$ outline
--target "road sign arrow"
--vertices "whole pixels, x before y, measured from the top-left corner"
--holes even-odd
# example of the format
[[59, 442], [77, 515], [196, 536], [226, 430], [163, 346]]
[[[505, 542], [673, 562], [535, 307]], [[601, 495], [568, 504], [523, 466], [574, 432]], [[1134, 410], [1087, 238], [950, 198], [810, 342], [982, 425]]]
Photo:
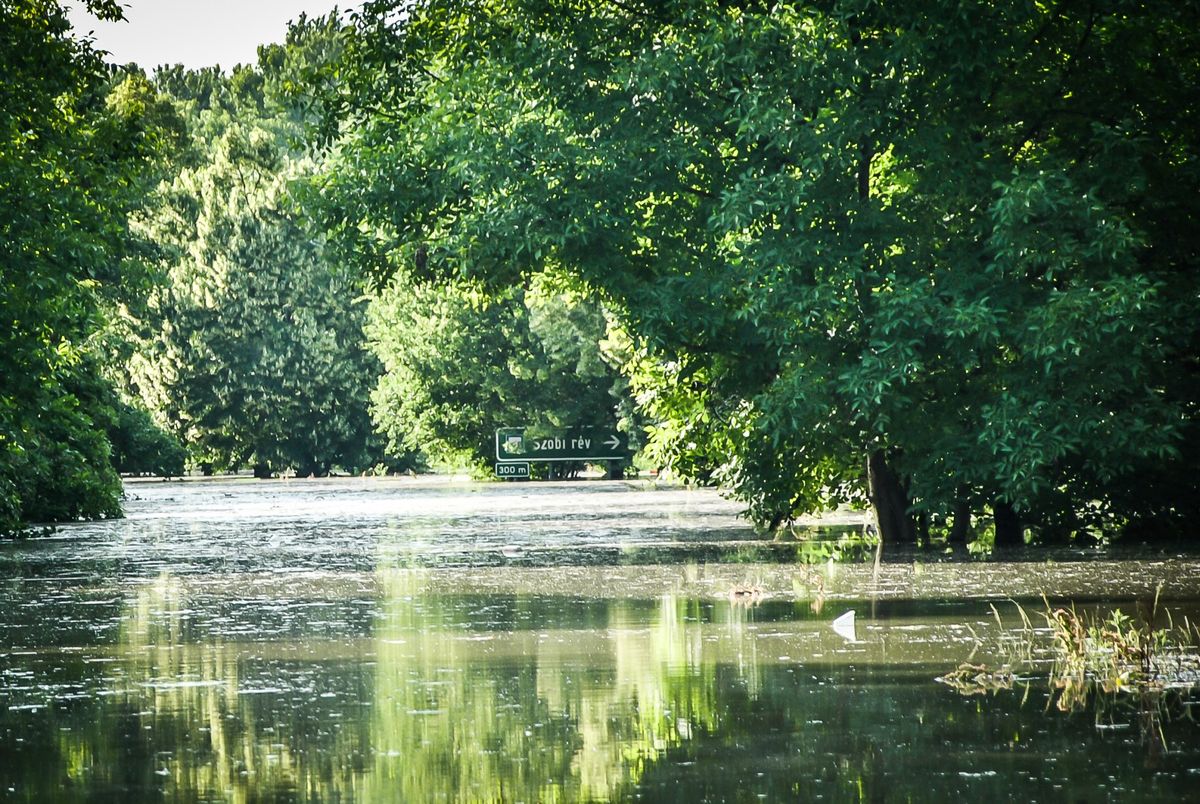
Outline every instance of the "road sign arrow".
[[617, 449], [620, 444], [619, 436], [613, 435], [611, 437], [602, 443], [606, 446], [612, 449]]

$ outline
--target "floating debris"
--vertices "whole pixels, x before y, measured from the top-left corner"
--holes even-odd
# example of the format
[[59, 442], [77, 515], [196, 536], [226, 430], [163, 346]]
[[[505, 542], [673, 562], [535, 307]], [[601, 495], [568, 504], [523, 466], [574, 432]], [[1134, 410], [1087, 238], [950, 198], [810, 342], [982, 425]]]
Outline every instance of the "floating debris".
[[857, 641], [856, 632], [856, 624], [855, 611], [851, 609], [836, 618], [831, 624], [834, 631], [845, 640], [852, 642]]
[[964, 695], [974, 695], [1012, 689], [1016, 677], [1010, 670], [992, 670], [981, 664], [962, 663], [957, 669], [935, 679], [936, 681], [947, 685]]
[[732, 604], [739, 605], [754, 606], [761, 602], [766, 596], [765, 592], [759, 585], [736, 585], [729, 591], [729, 598]]

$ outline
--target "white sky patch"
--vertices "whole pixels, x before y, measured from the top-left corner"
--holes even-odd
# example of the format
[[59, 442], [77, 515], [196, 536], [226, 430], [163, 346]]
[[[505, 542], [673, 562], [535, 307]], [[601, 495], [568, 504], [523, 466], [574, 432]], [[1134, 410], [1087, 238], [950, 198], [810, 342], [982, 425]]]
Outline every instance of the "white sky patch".
[[109, 52], [108, 60], [120, 64], [135, 62], [149, 72], [162, 65], [181, 64], [192, 69], [218, 65], [228, 72], [234, 65], [256, 63], [258, 45], [284, 41], [288, 22], [303, 13], [311, 17], [324, 15], [337, 6], [344, 11], [357, 8], [361, 0], [243, 0], [129, 0], [120, 4], [125, 8], [126, 21], [114, 23], [100, 21], [86, 12], [83, 0], [66, 0], [66, 7], [77, 37], [92, 38], [95, 48]]

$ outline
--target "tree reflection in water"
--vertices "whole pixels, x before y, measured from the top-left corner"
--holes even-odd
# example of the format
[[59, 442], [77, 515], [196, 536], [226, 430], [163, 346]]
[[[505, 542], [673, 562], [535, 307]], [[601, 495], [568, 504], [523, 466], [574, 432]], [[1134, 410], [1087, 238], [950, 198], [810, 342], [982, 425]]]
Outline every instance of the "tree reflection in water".
[[[266, 574], [211, 579], [167, 574], [131, 587], [124, 605], [106, 614], [120, 620], [119, 636], [94, 644], [1, 658], [0, 719], [3, 780], [26, 800], [80, 801], [120, 797], [174, 801], [471, 801], [710, 800], [898, 797], [925, 800], [982, 794], [999, 779], [1014, 796], [1046, 799], [1067, 785], [1083, 799], [1101, 794], [1109, 776], [1144, 786], [1144, 794], [1170, 798], [1185, 788], [1200, 754], [1195, 726], [1157, 719], [1162, 698], [1140, 697], [1139, 723], [1170, 741], [1170, 753], [1150, 747], [1154, 773], [1134, 764], [1121, 730], [1095, 730], [1092, 718], [1055, 713], [1051, 685], [1017, 673], [985, 675], [987, 703], [930, 683], [935, 671], [969, 643], [962, 613], [975, 604], [881, 605], [875, 618], [862, 613], [855, 642], [845, 642], [811, 604], [827, 589], [804, 576], [790, 599], [765, 598], [756, 606], [730, 600], [727, 581], [708, 599], [682, 591], [703, 582], [702, 569], [679, 567], [679, 586], [656, 598], [579, 596], [536, 588], [480, 592], [470, 569], [452, 585], [439, 570], [398, 568], [386, 560], [373, 572], [278, 579]], [[987, 636], [1002, 646], [974, 657], [982, 669], [1015, 652], [1000, 622]], [[1094, 695], [1079, 706], [1104, 713], [1103, 699]], [[970, 627], [981, 636], [987, 619]]]
[[[376, 704], [372, 725], [376, 767], [363, 786], [368, 796], [420, 801], [435, 791], [452, 791], [450, 798], [511, 801], [606, 800], [638, 777], [643, 767], [699, 730], [713, 730], [718, 712], [715, 659], [704, 650], [699, 602], [665, 594], [649, 618], [642, 602], [614, 601], [604, 607], [605, 622], [598, 629], [559, 628], [506, 631], [500, 625], [537, 620], [519, 611], [531, 601], [512, 598], [497, 613], [497, 631], [463, 633], [460, 624], [444, 619], [445, 610], [428, 604], [425, 582], [418, 573], [400, 572], [382, 576], [388, 604], [377, 635]], [[745, 651], [742, 671], [749, 687], [758, 684], [752, 641]], [[736, 621], [730, 621], [731, 638], [738, 640]]]
[[[208, 800], [253, 801], [301, 796], [315, 800], [591, 800], [608, 799], [635, 780], [644, 766], [697, 732], [716, 729], [716, 656], [706, 650], [700, 621], [713, 619], [700, 602], [666, 594], [660, 601], [608, 601], [588, 613], [588, 627], [525, 627], [547, 619], [546, 602], [531, 597], [464, 601], [430, 594], [425, 572], [380, 571], [377, 621], [370, 634], [318, 639], [319, 621], [308, 620], [291, 641], [223, 637], [232, 619], [254, 620], [254, 615], [219, 615], [198, 626], [188, 580], [167, 573], [138, 589], [123, 614], [119, 639], [103, 659], [86, 663], [104, 670], [87, 685], [96, 692], [70, 711], [53, 711], [43, 725], [56, 750], [38, 755], [21, 787], [36, 800], [132, 791], [178, 801]], [[746, 689], [758, 688], [755, 646], [743, 631], [746, 609], [715, 604], [726, 612], [723, 653], [736, 656]], [[285, 605], [265, 598], [234, 601], [249, 606]]]

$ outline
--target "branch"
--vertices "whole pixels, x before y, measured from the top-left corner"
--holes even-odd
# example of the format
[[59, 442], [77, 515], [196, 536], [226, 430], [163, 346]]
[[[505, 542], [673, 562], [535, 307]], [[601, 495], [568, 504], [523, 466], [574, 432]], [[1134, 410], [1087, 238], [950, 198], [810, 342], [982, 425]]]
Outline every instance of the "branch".
[[[1089, 40], [1100, 15], [1093, 10], [1089, 17], [1084, 30], [1074, 49], [1068, 54], [1054, 94], [1057, 98], [1061, 96], [1067, 80], [1070, 76], [1077, 62], [1077, 58], [1081, 53]], [[1055, 110], [1048, 105], [1044, 105], [1042, 113], [1026, 129], [1011, 152], [1010, 159], [1015, 159], [1022, 149], [1038, 135], [1049, 120]]]
[[[1035, 46], [1049, 29], [1051, 25], [1059, 19], [1064, 2], [1057, 3], [1052, 12], [1034, 34], [1026, 45], [1020, 52], [1024, 53], [1032, 53]], [[986, 101], [986, 106], [991, 106], [999, 89], [1005, 82], [1001, 81], [995, 84]], [[1016, 65], [1010, 63], [1009, 76], [1017, 75]]]

